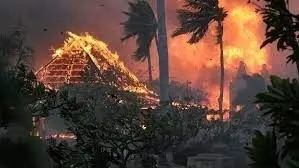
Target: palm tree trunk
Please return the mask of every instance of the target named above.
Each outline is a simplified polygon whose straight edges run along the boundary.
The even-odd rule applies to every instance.
[[[153,80],[152,71],[151,56],[150,51],[147,57],[148,61],[147,59],[148,64],[148,68],[149,78],[149,82],[151,85]]]
[[[223,102],[224,86],[224,64],[223,47],[223,25],[221,21],[218,21],[218,25],[220,30],[219,34],[220,32],[219,46],[220,44],[220,90],[219,101],[218,99],[219,103],[219,109],[222,121],[223,119]]]
[[[169,102],[169,78],[168,59],[168,54],[167,37],[166,28],[165,9],[165,0],[157,0],[157,8],[158,28],[158,36],[159,40],[158,41],[159,65],[160,86],[160,104],[168,104]]]

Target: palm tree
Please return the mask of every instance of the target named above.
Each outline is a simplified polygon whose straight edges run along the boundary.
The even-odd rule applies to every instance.
[[[167,33],[166,32],[165,9],[165,4],[164,0],[157,0],[157,21],[151,7],[146,0],[139,0],[134,3],[129,1],[129,12],[125,12],[123,13],[129,17],[127,21],[123,23],[125,30],[124,37],[120,40],[124,41],[132,37],[137,37],[137,41],[138,47],[133,56],[139,60],[143,60],[146,58],[148,59],[149,69],[149,78],[151,82],[151,70],[150,49],[151,43],[154,38],[155,40],[159,57],[160,94],[160,102],[163,104],[167,104],[169,101],[169,92],[168,94],[169,86],[169,81],[168,58]],[[156,34],[158,29],[158,35]]]
[[[220,47],[220,55],[221,73],[220,86],[219,107],[220,112],[222,115],[224,80],[224,69],[223,46],[223,22],[226,16],[227,16],[227,12],[224,8],[219,6],[219,0],[185,0],[186,4],[184,5],[184,9],[179,9],[177,12],[179,21],[181,26],[173,33],[173,37],[185,34],[191,33],[192,35],[188,42],[188,43],[193,44],[199,42],[206,34],[212,22],[217,22],[217,43]]]
[[[150,49],[153,39],[155,38],[157,44],[157,39],[156,35],[157,29],[157,21],[155,17],[155,15],[151,7],[147,1],[143,0],[139,0],[135,2],[129,2],[129,11],[127,12],[123,12],[124,14],[128,16],[128,20],[126,22],[122,23],[121,23],[124,27],[124,35],[121,39],[121,41],[124,41],[129,39],[130,38],[137,37],[136,41],[137,45],[138,46],[136,51],[134,52],[133,57],[138,61],[145,61],[147,58],[148,65],[149,81],[151,84],[153,79],[152,75],[152,71],[151,58]]]
[[[163,104],[168,104],[169,102],[169,71],[168,66],[169,68],[168,61],[168,51],[167,38],[166,25],[165,6],[165,0],[158,0],[156,1],[157,5],[157,9],[158,25],[158,38],[159,38],[158,42],[159,62],[160,83],[160,103]]]

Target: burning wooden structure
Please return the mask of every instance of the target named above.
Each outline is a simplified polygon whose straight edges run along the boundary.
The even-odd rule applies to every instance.
[[[81,36],[79,36],[69,32],[69,38],[64,43],[63,47],[56,50],[51,61],[36,72],[37,78],[45,84],[54,87],[59,87],[65,84],[70,84],[88,82],[92,81],[95,82],[101,82],[118,87],[118,88],[142,94],[154,94],[145,85],[141,83],[135,75],[119,60],[119,55],[112,53],[104,42],[97,40],[88,34]]]
[[[230,84],[230,110],[233,111],[240,111],[246,107],[245,111],[246,110],[251,110],[256,108],[255,100],[255,96],[259,93],[266,91],[267,86],[267,82],[269,79],[269,74],[265,64],[262,68],[262,69],[259,75],[258,73],[251,74],[247,72],[245,63],[244,62],[240,62],[240,63],[236,77],[234,78]]]
[[[143,84],[138,79],[119,59],[118,55],[111,52],[105,43],[96,39],[87,33],[84,35],[78,35],[68,32],[69,37],[65,41],[63,46],[54,51],[53,58],[50,62],[39,69],[36,73],[37,79],[46,85],[58,89],[66,84],[81,84],[85,82],[99,83],[116,87],[120,89],[136,93],[142,97],[146,101],[152,104],[158,103],[157,95]]]

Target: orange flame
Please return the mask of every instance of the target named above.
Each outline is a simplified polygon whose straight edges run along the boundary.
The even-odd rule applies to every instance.
[[[79,64],[83,66],[80,70],[76,69],[76,71],[83,71],[87,63],[85,57],[88,56],[99,70],[105,71],[110,67],[114,67],[123,75],[127,77],[125,81],[122,78],[118,77],[118,83],[123,85],[115,87],[122,87],[122,89],[137,93],[144,94],[148,94],[155,95],[155,93],[147,88],[144,84],[140,82],[138,78],[132,73],[130,71],[119,58],[119,57],[116,53],[112,53],[104,42],[96,39],[94,37],[87,33],[84,35],[77,35],[73,33],[68,32],[69,37],[64,41],[64,45],[60,48],[54,50],[54,54],[52,56],[54,61],[61,58],[63,59],[56,64],[61,64],[60,62],[70,65],[72,61],[65,61],[73,59],[69,56],[79,54],[83,58],[75,65]],[[40,69],[37,73],[38,75],[40,73],[43,74],[43,69],[47,72],[47,66],[51,65],[56,63],[51,62]],[[64,71],[56,67],[56,73],[58,72],[58,77],[65,76],[62,72]],[[45,77],[41,74],[40,80],[45,83],[50,83],[54,81],[45,81],[41,80]],[[72,70],[68,70],[68,76],[71,76],[73,68],[70,69]],[[52,75],[50,79],[52,80],[57,77],[57,75]],[[50,73],[45,73],[45,75],[52,74]]]
[[[69,140],[75,140],[76,138],[76,136],[72,133],[58,133],[60,134],[55,134],[46,136],[46,139],[51,139],[52,138],[56,139]]]
[[[229,84],[235,75],[240,61],[245,62],[248,73],[259,73],[262,68],[262,65],[268,63],[267,52],[265,49],[260,49],[259,47],[262,42],[263,32],[262,33],[263,23],[261,17],[256,13],[254,8],[244,2],[242,2],[235,0],[220,0],[220,4],[228,11],[228,16],[224,23],[224,38],[223,36],[224,46],[225,74],[224,103],[224,109],[228,109],[230,104],[229,99]],[[218,109],[219,86],[220,76],[219,46],[215,44],[216,40],[215,35],[216,32],[215,25],[212,24],[206,37],[198,43],[190,46],[187,41],[190,37],[187,35],[169,39],[170,65],[170,72],[176,76],[179,80],[193,80],[192,87],[199,87],[208,92],[208,102],[206,102],[210,108]],[[182,2],[178,0],[177,7],[181,9]],[[171,33],[174,28],[172,28]]]

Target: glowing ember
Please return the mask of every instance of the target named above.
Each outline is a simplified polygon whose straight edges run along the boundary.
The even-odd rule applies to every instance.
[[[109,84],[125,90],[131,91],[136,93],[147,94],[154,94],[151,90],[147,89],[145,85],[141,83],[135,75],[131,73],[119,59],[119,57],[116,53],[114,54],[109,50],[104,42],[97,40],[93,37],[87,33],[84,35],[80,36],[70,32],[68,32],[69,37],[65,41],[63,46],[55,50],[53,56],[53,60],[48,64],[41,68],[37,73],[38,79],[44,83],[48,85],[52,85],[70,83],[80,83],[84,82],[84,78],[82,75],[87,65],[92,64],[97,69],[98,75],[96,78],[99,82],[105,82],[105,84]],[[106,80],[106,77],[100,74],[107,71],[110,76]]]
[[[55,134],[47,136],[46,135],[46,139],[54,138],[55,139],[70,140],[75,140],[76,138],[76,137],[74,134],[70,133],[58,133],[60,134]]]
[[[263,40],[263,25],[261,17],[255,12],[255,9],[244,1],[234,0],[220,0],[221,6],[225,7],[229,12],[224,24],[224,47],[225,71],[224,109],[229,109],[229,83],[235,75],[240,61],[245,61],[249,73],[259,73],[263,64],[267,64],[267,67],[271,69],[271,67],[268,63],[266,50],[260,50],[259,47]],[[206,102],[210,108],[218,109],[219,85],[220,75],[219,46],[215,44],[216,40],[215,35],[216,32],[215,25],[211,25],[210,30],[205,38],[195,45],[190,45],[186,42],[191,36],[181,36],[174,38],[170,38],[169,43],[171,74],[174,74],[179,81],[192,80],[193,87],[199,87],[205,90],[208,94],[208,102]],[[177,8],[181,8],[184,1],[181,0],[177,0]],[[173,27],[170,33],[176,28]]]

